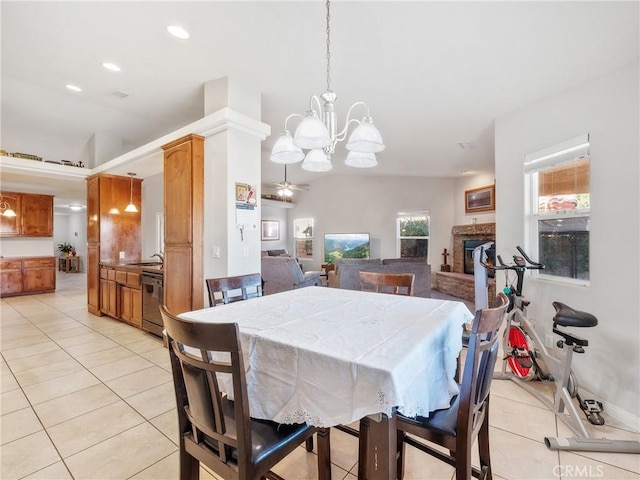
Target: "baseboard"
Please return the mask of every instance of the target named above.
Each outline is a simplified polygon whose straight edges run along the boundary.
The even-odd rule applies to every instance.
[[[605,421],[610,418],[615,420],[618,423],[635,432],[640,432],[640,416],[636,415],[621,408],[613,404],[605,402],[602,402],[604,406],[603,415],[605,417]],[[594,399],[598,400],[598,396],[580,387],[580,394],[582,399]]]

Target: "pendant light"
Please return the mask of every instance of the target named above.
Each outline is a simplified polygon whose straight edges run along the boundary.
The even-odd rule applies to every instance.
[[[303,160],[302,169],[315,172],[324,172],[332,169],[331,159],[337,143],[347,139],[346,148],[349,152],[345,165],[358,168],[371,168],[377,165],[375,154],[385,149],[380,133],[374,125],[369,112],[369,106],[363,102],[355,102],[348,111],[344,128],[338,132],[336,113],[333,106],[337,96],[331,89],[330,48],[330,1],[326,0],[326,60],[327,84],[326,91],[319,96],[311,96],[309,109],[304,116],[294,113],[286,118],[283,132],[274,145],[270,158],[274,163],[295,163]],[[363,106],[367,114],[360,120],[351,117],[352,110],[358,106]],[[302,119],[293,136],[287,127],[288,121],[296,117]],[[354,123],[358,125],[347,140],[348,127]],[[303,149],[308,151],[305,156]]]
[[[126,206],[125,211],[127,212],[136,213],[138,212],[138,208],[134,205],[132,195],[132,185],[133,177],[137,174],[132,172],[127,172],[130,177],[130,203]]]

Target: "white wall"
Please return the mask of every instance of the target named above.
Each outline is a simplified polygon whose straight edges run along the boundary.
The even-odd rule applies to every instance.
[[[586,287],[547,282],[537,279],[527,280],[525,291],[532,304],[529,311],[537,321],[537,328],[550,332],[553,313],[551,302],[557,300],[598,316],[599,326],[578,332],[591,341],[586,354],[575,356],[574,368],[583,387],[604,402],[607,414],[637,428],[640,424],[640,304],[639,300],[640,284],[640,204],[639,187],[640,166],[639,140],[640,124],[639,63],[635,63],[624,68],[535,103],[496,120],[495,135],[497,199],[497,244],[503,258],[515,251],[515,245],[525,245],[523,160],[525,155],[585,133],[590,133],[591,173],[590,286]]]
[[[80,258],[80,263],[79,267],[81,272],[86,271],[87,250],[86,247],[87,243],[86,234],[87,226],[86,211],[80,211],[71,213],[54,213],[54,233],[53,237],[54,253],[57,257],[61,254],[57,249],[58,244],[68,242],[72,244],[75,249],[76,253]]]
[[[288,218],[289,209],[263,205],[262,206],[261,220],[274,220],[279,222],[279,240],[275,240],[261,241],[261,250],[285,249],[290,254],[295,255],[293,244],[288,234],[289,224],[290,220]]]
[[[431,226],[429,249],[429,263],[433,266],[432,270],[438,269],[442,261],[443,248],[451,249],[451,228],[454,223],[455,193],[454,179],[443,178],[389,177],[339,175],[322,178],[314,181],[309,192],[297,194],[296,205],[289,213],[289,219],[314,217],[314,261],[305,270],[319,270],[323,259],[323,237],[325,233],[371,233],[371,258],[397,258],[396,216],[400,212],[430,210]],[[292,219],[288,225],[288,237],[292,239]]]
[[[455,188],[454,198],[455,202],[455,212],[454,225],[472,224],[475,217],[477,223],[491,223],[495,222],[495,212],[479,213],[469,214],[465,213],[465,191],[468,190],[493,185],[495,181],[493,173],[457,178],[454,184]]]
[[[157,214],[163,215],[164,181],[164,174],[158,174],[145,178],[142,184],[141,234],[142,242],[142,259],[149,259],[154,253],[159,253],[157,245],[158,239],[158,234],[156,226],[157,218]]]

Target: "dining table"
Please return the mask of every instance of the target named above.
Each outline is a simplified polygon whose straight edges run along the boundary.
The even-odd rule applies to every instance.
[[[243,352],[251,416],[285,424],[300,423],[323,427],[347,424],[366,418],[369,430],[366,459],[358,458],[366,464],[367,479],[396,479],[396,438],[395,411],[407,416],[428,416],[432,411],[449,407],[451,400],[459,391],[454,378],[458,356],[462,346],[462,326],[474,317],[463,302],[312,286],[205,309],[183,313],[179,317],[193,321],[238,324]]]

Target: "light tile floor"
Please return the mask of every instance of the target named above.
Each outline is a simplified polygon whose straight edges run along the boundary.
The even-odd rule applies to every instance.
[[[1,479],[178,479],[177,425],[168,354],[159,339],[108,317],[98,317],[87,313],[85,275],[59,273],[57,293],[7,298],[0,301],[1,333],[1,473]],[[534,398],[509,381],[495,381],[492,386],[491,421],[492,464],[495,478],[513,480],[590,478],[617,479],[640,478],[640,455],[559,452],[547,450],[542,441],[544,436],[567,435],[564,426]],[[333,479],[353,479],[357,471],[357,440],[335,429],[331,433]],[[453,469],[409,447],[405,479],[453,479]],[[307,453],[302,447],[278,465],[275,471],[287,479],[316,479],[315,455]],[[628,430],[607,425],[600,430],[599,436],[636,439],[640,436]],[[213,478],[204,468],[201,476],[204,480]]]

